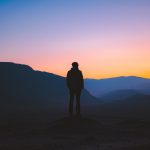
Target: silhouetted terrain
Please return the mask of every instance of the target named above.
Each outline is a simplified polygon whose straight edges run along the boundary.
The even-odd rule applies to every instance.
[[[94,109],[98,111],[94,113],[97,114],[102,114],[108,116],[125,117],[143,118],[145,118],[149,119],[150,115],[150,95],[139,94],[135,94],[137,95],[130,96],[122,100],[115,100],[110,102],[104,103],[101,105],[99,109],[97,108]]]
[[[109,93],[105,94],[102,96],[101,95],[101,99],[105,102],[113,102],[126,100],[128,98],[135,95],[139,94],[139,91],[133,90],[119,90],[117,91],[113,91]]]
[[[92,79],[85,79],[85,88],[93,95],[100,98],[105,95],[109,95],[109,94],[114,92],[114,94],[118,92],[119,93],[120,91],[127,90],[132,92],[133,90],[144,94],[149,94],[150,96],[150,79],[141,78],[139,77],[130,76],[128,77],[120,77],[104,79],[98,79],[100,80]]]
[[[1,109],[0,111],[6,113],[13,113],[13,112],[30,114],[46,112],[50,113],[60,113],[60,114],[68,111],[68,90],[66,87],[66,83],[65,78],[60,76],[45,72],[35,71],[30,67],[26,65],[22,65],[18,64],[1,62],[0,65],[0,92],[1,98],[0,96],[1,102],[0,100]],[[97,99],[92,96],[85,90],[84,89],[82,96],[81,104],[86,110],[86,107],[90,106],[97,103]]]
[[[146,79],[138,77],[119,77],[117,78],[103,79],[99,80],[89,79],[85,79],[85,86],[89,91],[89,92],[97,97],[98,97],[102,98],[100,99],[105,103],[98,107],[100,108],[95,108],[96,111],[99,111],[95,114],[103,114],[110,116],[110,115],[115,116],[119,116],[138,117],[136,118],[141,117],[145,118],[146,117],[150,117],[150,87],[150,79]]]
[[[31,150],[86,150],[84,149],[91,150],[149,150],[150,146],[150,121],[131,118],[115,118],[111,117],[89,118],[85,117],[77,118],[64,118],[51,122],[48,120],[44,120],[24,122],[6,124],[0,128],[0,149],[11,150],[13,149],[16,150],[24,149]]]
[[[65,78],[57,75],[45,72],[35,71],[30,67],[26,65],[17,64],[13,63],[1,62],[0,65],[1,74],[0,75],[0,91],[1,99],[0,103],[1,107],[1,112],[0,116],[4,117],[5,115],[9,117],[19,115],[31,116],[35,114],[39,114],[46,113],[49,117],[54,118],[57,114],[62,116],[67,115],[68,111],[68,90],[66,86]],[[97,81],[99,86],[103,87],[104,91],[109,94],[104,94],[101,98],[102,100],[96,98],[88,93],[87,90],[84,90],[81,99],[81,106],[82,112],[90,114],[114,114],[114,112],[121,112],[115,115],[120,114],[123,112],[127,114],[132,111],[135,112],[131,114],[135,114],[141,110],[146,115],[149,111],[149,106],[150,95],[144,94],[140,90],[125,89],[116,91],[116,89],[120,89],[124,87],[129,88],[133,87],[137,89],[141,88],[146,91],[150,90],[142,87],[148,87],[149,83],[148,79],[139,78],[131,77],[127,77],[125,78],[105,79],[101,81]],[[108,84],[110,80],[110,85],[107,90]],[[103,104],[102,101],[108,102]],[[139,87],[136,85],[143,85]],[[117,82],[116,86],[114,84]],[[102,113],[97,113],[99,111]]]
[[[115,85],[118,88],[113,87],[113,84],[108,88],[109,82],[104,83],[99,85],[104,88],[104,93],[108,90],[108,94],[104,94],[102,98],[100,99],[94,97],[86,90],[84,90],[81,99],[82,118],[77,117],[75,116],[71,118],[68,117],[68,96],[65,78],[54,74],[43,72],[33,70],[30,66],[4,62],[0,64],[0,120],[0,149],[5,150],[18,150],[22,149],[33,150],[82,150],[86,149],[91,150],[150,150],[150,101],[149,88],[149,80],[133,77],[129,77],[129,80],[133,79],[135,82],[134,87],[138,87],[136,89],[128,88],[123,89],[119,88]],[[125,84],[119,79],[118,83]],[[137,80],[140,80],[141,84],[137,84]],[[142,90],[138,91],[140,87]],[[124,79],[128,81],[128,78]],[[127,83],[126,87],[129,87]],[[109,90],[114,89],[116,90]]]

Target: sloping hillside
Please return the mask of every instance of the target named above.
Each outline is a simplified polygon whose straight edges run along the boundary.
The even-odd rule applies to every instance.
[[[0,104],[2,108],[1,111],[10,112],[17,111],[21,112],[38,111],[56,111],[62,110],[67,111],[68,101],[68,90],[66,87],[65,78],[57,75],[45,72],[35,71],[30,67],[26,65],[23,65],[5,62],[1,62],[0,65],[0,98],[1,99]],[[85,106],[93,104],[97,102],[97,99],[92,96],[85,90],[83,90],[82,98],[81,99],[81,103]]]

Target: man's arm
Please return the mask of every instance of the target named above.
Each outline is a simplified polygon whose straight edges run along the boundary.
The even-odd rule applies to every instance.
[[[66,82],[68,89],[69,87],[69,78],[70,74],[69,71],[67,73]]]
[[[81,87],[83,90],[84,86],[84,81],[82,71],[81,73]]]

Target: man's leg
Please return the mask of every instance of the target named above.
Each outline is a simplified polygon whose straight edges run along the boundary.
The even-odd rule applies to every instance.
[[[71,90],[70,92],[70,96],[69,109],[69,115],[72,116],[73,112],[73,106],[74,94]]]
[[[80,101],[81,91],[78,91],[76,94],[76,112],[79,117],[80,115]]]

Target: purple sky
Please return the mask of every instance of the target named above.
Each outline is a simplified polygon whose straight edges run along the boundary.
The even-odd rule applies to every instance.
[[[125,76],[132,75],[146,77],[150,77],[150,58],[149,60],[150,52],[150,0],[0,0],[0,61],[9,61],[19,63],[27,64],[36,69],[51,72],[65,76],[67,71],[71,67],[70,64],[74,61],[78,61],[84,73],[84,77],[101,78],[119,76]]]

